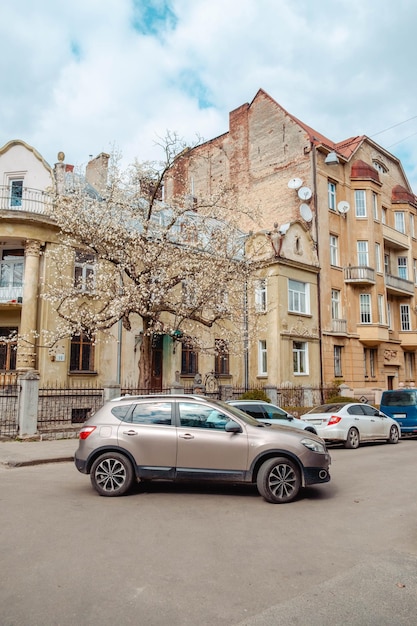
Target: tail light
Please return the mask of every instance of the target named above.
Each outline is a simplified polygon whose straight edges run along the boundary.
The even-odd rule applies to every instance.
[[[329,418],[327,426],[328,425],[334,425],[340,422],[342,418],[339,416],[333,415]]]
[[[96,426],[84,426],[80,431],[79,435],[79,439],[84,440],[96,429]]]

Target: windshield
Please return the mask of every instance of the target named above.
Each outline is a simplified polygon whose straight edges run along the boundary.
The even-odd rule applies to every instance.
[[[416,391],[406,391],[402,390],[400,391],[395,391],[388,393],[383,394],[383,398],[381,404],[388,406],[412,406],[416,404]]]

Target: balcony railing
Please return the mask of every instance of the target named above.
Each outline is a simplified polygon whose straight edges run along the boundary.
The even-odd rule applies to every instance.
[[[52,214],[52,198],[47,192],[39,190],[23,187],[22,192],[22,197],[12,197],[10,187],[6,186],[0,186],[0,210],[4,210],[35,213],[37,214],[50,215]]]
[[[344,279],[346,283],[369,284],[375,284],[375,269],[364,266],[349,266],[344,268]]]
[[[0,303],[8,303],[13,302],[18,303],[22,303],[23,291],[23,285],[6,284],[0,283]]]
[[[389,274],[385,274],[385,283],[387,288],[400,293],[405,293],[411,295],[414,293],[414,282],[395,276]]]
[[[332,332],[339,334],[346,334],[347,332],[347,320],[343,319],[332,319]]]

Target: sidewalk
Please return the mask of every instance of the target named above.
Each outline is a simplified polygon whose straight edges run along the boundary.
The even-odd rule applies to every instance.
[[[38,441],[0,441],[0,467],[10,468],[48,463],[73,461],[74,454],[78,446],[78,438],[65,439]]]

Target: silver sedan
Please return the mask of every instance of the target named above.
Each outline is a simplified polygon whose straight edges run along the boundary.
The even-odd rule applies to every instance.
[[[319,436],[327,442],[333,443],[342,442],[346,448],[358,448],[361,442],[381,440],[394,444],[399,442],[400,430],[397,422],[369,404],[359,403],[329,403],[314,408],[302,416],[302,419],[315,427]]]

